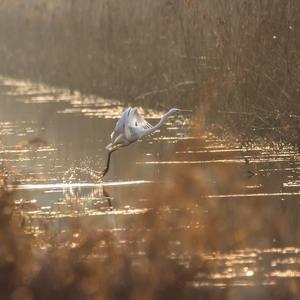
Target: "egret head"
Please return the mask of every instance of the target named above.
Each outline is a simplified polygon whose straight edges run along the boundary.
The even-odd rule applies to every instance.
[[[180,109],[176,108],[172,108],[168,111],[171,113],[175,113],[180,111]]]

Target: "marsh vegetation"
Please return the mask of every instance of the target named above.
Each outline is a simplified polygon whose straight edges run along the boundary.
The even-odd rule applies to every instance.
[[[203,1],[189,0],[138,1],[102,0],[37,1],[4,1],[0,5],[1,62],[0,67],[2,73],[21,78],[28,78],[75,90],[96,94],[100,96],[138,103],[149,107],[188,106],[201,110],[206,119],[205,125],[221,120],[232,130],[243,127],[245,135],[270,132],[278,138],[299,139],[298,131],[300,111],[299,104],[300,75],[299,70],[300,3],[295,0],[253,1],[239,0],[228,2],[224,0]]]
[[[300,256],[299,221],[300,173],[299,134],[300,115],[299,88],[300,4],[296,1],[244,1],[146,0],[135,1],[103,0],[30,1],[4,0],[0,2],[0,132],[1,141],[0,156],[0,299],[238,299],[297,299],[300,292]],[[113,153],[110,171],[101,182],[96,174],[104,168],[110,134],[119,116],[128,104],[139,106],[149,122],[154,124],[169,107],[193,108],[193,116],[181,114],[169,119],[156,135]]]

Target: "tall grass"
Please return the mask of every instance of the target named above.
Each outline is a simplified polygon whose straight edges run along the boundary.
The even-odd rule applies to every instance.
[[[225,166],[221,167],[200,168],[173,167],[160,174],[165,182],[145,190],[144,198],[148,199],[147,207],[151,208],[147,213],[135,216],[127,215],[120,219],[116,230],[109,230],[99,227],[99,223],[87,222],[82,218],[75,217],[69,220],[64,220],[64,230],[53,230],[53,224],[45,218],[39,225],[38,235],[35,227],[38,221],[28,222],[25,208],[15,206],[14,201],[17,197],[17,190],[7,190],[7,185],[2,187],[0,198],[0,299],[137,299],[238,299],[272,299],[276,297],[284,299],[298,299],[300,285],[298,278],[275,279],[275,285],[264,286],[263,281],[268,277],[260,275],[260,269],[267,265],[267,270],[273,270],[262,258],[252,279],[256,287],[235,287],[233,277],[226,278],[226,285],[222,288],[201,286],[201,284],[211,279],[212,274],[218,274],[220,261],[206,260],[205,255],[217,256],[218,252],[228,252],[240,249],[271,249],[276,246],[274,236],[281,245],[294,245],[298,242],[297,235],[298,221],[294,218],[295,232],[289,231],[290,225],[289,213],[294,216],[299,208],[294,205],[288,206],[285,214],[279,209],[277,201],[272,200],[272,206],[261,199],[245,200],[224,200],[205,199],[204,195],[217,193],[223,190],[229,193],[245,193],[245,169]],[[67,200],[76,203],[76,195]],[[199,284],[201,288],[192,286],[195,281]],[[210,176],[215,180],[209,181]]]
[[[295,0],[252,1],[242,0],[227,1],[223,0],[202,1],[190,0],[143,0],[139,1],[121,0],[75,0],[57,1],[35,0],[28,2],[13,0],[3,0],[0,9],[0,25],[1,53],[0,72],[14,76],[30,78],[91,93],[95,93],[105,97],[116,98],[151,106],[169,105],[190,106],[203,110],[208,124],[219,119],[232,125],[232,128],[243,128],[260,132],[275,127],[273,131],[280,136],[292,135],[298,139],[300,108],[299,100],[300,80],[299,66],[300,40],[300,2]]]

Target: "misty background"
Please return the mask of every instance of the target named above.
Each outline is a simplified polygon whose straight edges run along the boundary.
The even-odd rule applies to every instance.
[[[128,103],[165,109],[170,106],[191,107],[201,112],[204,127],[213,123],[226,124],[228,128],[241,130],[241,121],[244,134],[269,133],[270,129],[274,136],[295,141],[299,139],[300,104],[299,100],[300,78],[300,2],[295,0],[270,0],[258,1],[234,0],[229,2],[224,0],[142,0],[138,1],[122,0],[71,0],[59,1],[33,0],[29,1],[5,0],[0,2],[0,72],[6,75],[43,82],[105,97],[119,99]]]

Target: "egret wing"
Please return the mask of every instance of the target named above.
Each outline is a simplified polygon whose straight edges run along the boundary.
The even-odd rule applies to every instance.
[[[139,112],[137,107],[136,107],[131,110],[130,123],[131,126],[134,127],[144,128],[145,129],[152,128],[152,125],[146,121],[142,115]]]
[[[112,142],[114,142],[116,138],[122,134],[125,134],[126,122],[127,124],[130,112],[133,109],[130,107],[124,111],[120,118],[117,122],[115,127],[112,133],[111,134],[111,138]]]

